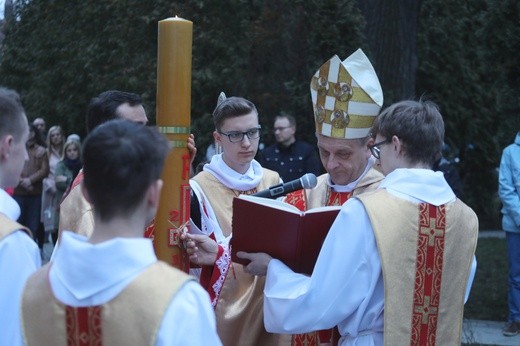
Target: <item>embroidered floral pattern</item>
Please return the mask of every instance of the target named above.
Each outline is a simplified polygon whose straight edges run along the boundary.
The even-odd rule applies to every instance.
[[[216,280],[212,287],[214,293],[212,301],[212,306],[215,307],[217,303],[221,291],[231,263],[231,258],[230,253],[228,249],[224,249],[224,250],[221,256],[216,259],[215,265],[218,270],[220,274]]]

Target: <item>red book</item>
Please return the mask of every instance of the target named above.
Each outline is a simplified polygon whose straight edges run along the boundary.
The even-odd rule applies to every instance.
[[[276,200],[246,195],[242,195],[233,201],[232,236],[230,243],[231,249],[232,261],[246,265],[250,261],[236,257],[237,251],[254,252],[263,252],[283,262],[295,272],[311,274],[325,238],[341,207],[337,206],[332,206],[317,208],[304,212],[289,204]]]

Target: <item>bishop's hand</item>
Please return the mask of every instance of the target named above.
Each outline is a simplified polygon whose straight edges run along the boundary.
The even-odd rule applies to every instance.
[[[239,251],[237,253],[237,257],[250,260],[250,263],[244,267],[245,272],[251,275],[264,276],[266,275],[268,266],[272,258],[271,256],[265,253],[250,253]]]

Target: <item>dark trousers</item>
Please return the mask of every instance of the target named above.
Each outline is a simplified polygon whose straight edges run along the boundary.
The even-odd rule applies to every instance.
[[[509,232],[505,232],[507,245],[509,270],[508,281],[508,294],[509,316],[508,318],[509,322],[520,322],[520,233]]]
[[[29,228],[31,231],[35,240],[38,244],[40,248],[43,246],[44,234],[43,230],[39,227],[40,225],[41,207],[42,204],[41,195],[29,195],[25,196],[15,195],[14,198],[20,206],[21,210],[21,215],[17,221],[21,224]]]

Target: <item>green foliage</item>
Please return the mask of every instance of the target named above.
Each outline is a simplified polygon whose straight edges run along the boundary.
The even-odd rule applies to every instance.
[[[17,13],[20,19],[7,28],[3,60],[0,69],[3,84],[15,88],[21,92],[29,119],[41,116],[47,119],[48,125],[61,124],[67,132],[75,132],[84,133],[84,113],[90,98],[107,89],[119,89],[137,92],[147,99],[154,98],[153,86],[155,82],[146,71],[152,71],[156,66],[151,54],[157,45],[152,38],[156,35],[156,19],[141,14],[152,12],[152,7],[146,2],[136,0],[120,1],[87,2],[63,0],[44,1],[40,0],[18,2]]]
[[[9,27],[0,72],[2,83],[20,91],[30,119],[40,116],[45,117],[49,125],[62,124],[67,132],[83,132],[84,112],[90,98],[105,90],[116,89],[131,91],[143,96],[152,123],[155,116],[157,33],[157,21],[174,15],[194,21],[192,87],[192,127],[197,136],[197,148],[205,148],[211,141],[212,123],[211,116],[218,94],[223,90],[228,96],[237,95],[251,99],[257,106],[267,142],[274,117],[282,110],[297,115],[300,135],[310,141],[314,141],[314,125],[309,93],[310,76],[332,55],[337,54],[344,58],[361,45],[364,20],[355,5],[355,0],[328,1],[170,1],[108,0],[96,2],[83,2],[75,0],[33,0],[18,3],[17,11],[20,20]]]
[[[84,113],[90,98],[105,90],[117,89],[135,92],[142,95],[152,124],[155,117],[157,39],[157,21],[176,15],[193,21],[192,128],[197,137],[200,159],[210,142],[213,128],[211,115],[219,92],[250,98],[257,106],[264,131],[263,141],[270,144],[273,118],[282,111],[294,114],[299,121],[298,134],[311,143],[315,141],[312,108],[309,95],[310,76],[335,53],[343,59],[360,46],[370,55],[364,29],[377,27],[381,43],[394,42],[399,30],[365,22],[356,0],[280,0],[178,1],[106,0],[91,2],[72,0],[21,0],[16,2],[16,20],[10,19],[0,59],[0,83],[20,91],[29,118],[44,117],[49,125],[61,124],[67,132],[84,133]],[[519,16],[520,2],[513,0],[423,0],[419,19],[417,93],[438,102],[445,117],[447,141],[461,158],[460,171],[465,183],[465,201],[478,213],[482,228],[497,228],[499,223],[499,207],[496,172],[502,148],[512,141],[520,125],[518,90],[520,84],[517,58],[520,36]],[[400,95],[399,90],[384,90],[387,101],[391,95]],[[388,54],[399,52],[401,48],[397,46]],[[389,25],[399,23],[389,19]]]
[[[499,164],[501,149],[512,140],[519,128],[518,78],[519,74],[517,64],[512,57],[518,52],[520,34],[518,25],[519,5],[517,1],[483,0],[464,1],[448,0],[425,0],[419,20],[421,30],[418,37],[418,53],[419,63],[417,87],[417,93],[435,101],[440,105],[446,126],[446,140],[461,158],[460,172],[464,182],[464,201],[477,212],[482,228],[498,228],[500,218],[499,211],[500,207],[496,196],[497,186],[496,168]]]
[[[209,134],[213,129],[210,114],[214,108],[217,96],[222,90],[228,95],[239,95],[252,100],[257,106],[264,135],[263,141],[272,141],[270,134],[274,117],[282,110],[297,116],[299,136],[314,143],[314,124],[309,92],[310,77],[324,62],[335,54],[345,57],[356,49],[361,41],[361,30],[364,23],[361,15],[354,5],[356,1],[230,1],[224,6],[218,2],[197,2],[183,7],[195,24],[194,38],[193,99],[193,127],[201,130],[207,136],[197,140],[200,148],[205,148],[211,141]],[[225,14],[232,14],[232,20]]]

